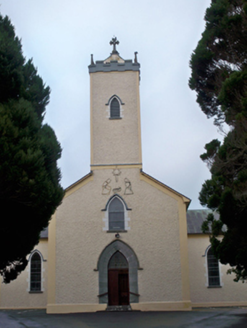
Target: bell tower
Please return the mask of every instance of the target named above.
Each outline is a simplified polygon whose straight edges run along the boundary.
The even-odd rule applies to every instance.
[[[90,83],[90,100],[91,142],[91,169],[98,166],[121,165],[134,165],[142,168],[141,138],[140,115],[139,82],[140,80],[140,65],[137,60],[137,53],[136,51],[134,61],[130,60],[124,60],[119,54],[116,48],[119,42],[115,36],[109,43],[114,47],[109,57],[102,61],[96,61],[95,63],[91,54],[91,64],[89,65]]]

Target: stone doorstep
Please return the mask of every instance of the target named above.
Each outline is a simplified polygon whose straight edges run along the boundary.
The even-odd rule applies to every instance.
[[[117,312],[123,312],[132,311],[132,309],[130,305],[121,305],[117,306],[107,306],[106,310],[104,311],[108,311],[112,312],[114,311]]]

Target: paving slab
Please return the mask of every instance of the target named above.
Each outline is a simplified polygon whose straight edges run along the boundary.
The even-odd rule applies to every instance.
[[[198,309],[186,312],[105,312],[87,313],[65,314],[46,314],[45,310],[0,310],[0,328],[176,328],[247,328],[247,308],[208,308],[206,309]]]

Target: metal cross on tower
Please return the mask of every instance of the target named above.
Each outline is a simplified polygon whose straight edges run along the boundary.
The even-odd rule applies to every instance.
[[[119,40],[118,42],[117,37],[113,37],[111,41],[110,40],[110,45],[113,45],[113,49],[112,54],[118,54],[118,51],[116,49],[116,45],[120,44],[119,43]]]

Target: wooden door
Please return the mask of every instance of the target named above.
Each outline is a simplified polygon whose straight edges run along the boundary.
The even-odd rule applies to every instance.
[[[108,272],[108,304],[111,305],[129,305],[129,284],[128,273],[128,269],[109,269]]]
[[[119,273],[118,275],[118,279],[119,297],[119,305],[129,305],[129,288],[128,273]]]
[[[108,304],[111,305],[119,305],[118,286],[118,269],[109,269],[108,272]]]

